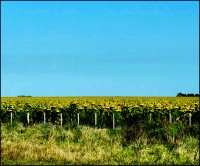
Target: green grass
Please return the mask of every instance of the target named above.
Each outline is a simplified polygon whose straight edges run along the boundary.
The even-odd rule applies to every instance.
[[[181,139],[175,142],[155,143],[150,141],[148,137],[143,137],[131,142],[125,146],[123,145],[126,140],[124,136],[124,130],[96,129],[85,126],[74,127],[62,126],[64,127],[40,124],[33,126],[25,127],[19,123],[14,123],[12,127],[10,124],[1,124],[1,165],[63,165],[85,164],[90,165],[94,164],[103,165],[116,165],[120,164],[122,165],[126,164],[137,165],[153,165],[157,164],[176,165],[199,165],[199,139],[191,136],[185,136]]]

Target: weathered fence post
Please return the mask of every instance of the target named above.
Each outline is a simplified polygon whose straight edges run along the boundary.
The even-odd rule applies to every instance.
[[[97,128],[97,113],[95,113],[95,128]]]
[[[29,126],[29,111],[27,114],[27,120]]]
[[[169,115],[169,123],[172,123],[172,116],[170,112]]]
[[[151,123],[152,117],[152,113],[150,113],[150,125]]]
[[[79,113],[77,113],[77,122],[79,126]]]
[[[191,116],[192,116],[190,112],[189,114],[189,126],[191,126]]]
[[[115,116],[113,112],[113,131],[115,128]]]
[[[11,113],[11,126],[12,124],[12,118],[13,120],[12,111]]]
[[[61,121],[61,125],[62,127],[63,120],[62,115],[62,111],[60,114]]]

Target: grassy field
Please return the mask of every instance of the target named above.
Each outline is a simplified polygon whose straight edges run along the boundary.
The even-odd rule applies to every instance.
[[[49,165],[88,164],[86,165],[96,164],[103,165],[107,164],[112,165],[124,164],[139,165],[153,165],[157,164],[176,165],[199,165],[199,139],[188,135],[186,135],[181,139],[174,142],[170,141],[164,142],[156,141],[156,139],[146,137],[145,135],[141,135],[136,141],[127,141],[127,133],[123,130],[101,129],[95,129],[91,127],[83,126],[75,127],[77,126],[58,126],[39,124],[27,127],[25,127],[19,123],[15,123],[11,126],[8,122],[7,124],[1,124],[1,165]]]

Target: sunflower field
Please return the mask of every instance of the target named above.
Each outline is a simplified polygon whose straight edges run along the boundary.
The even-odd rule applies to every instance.
[[[191,126],[194,124],[198,124],[199,120],[199,97],[3,97],[1,100],[1,107],[0,116],[3,123],[16,121],[20,121],[25,125],[32,125],[36,123],[49,123],[59,125],[63,125],[71,123],[77,124],[94,126],[100,128],[113,128],[126,125],[133,126],[140,122],[150,125],[158,126],[164,123],[180,122],[182,124]]]

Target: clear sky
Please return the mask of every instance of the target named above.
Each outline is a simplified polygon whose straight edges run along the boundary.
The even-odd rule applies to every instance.
[[[14,96],[21,95],[44,96],[175,96],[178,92],[187,93],[199,93],[199,2],[162,2],[144,2],[121,2],[117,1],[113,2],[54,2],[14,2],[2,2],[1,11],[1,36],[1,96]]]

